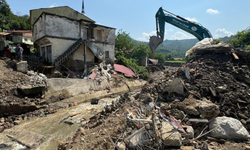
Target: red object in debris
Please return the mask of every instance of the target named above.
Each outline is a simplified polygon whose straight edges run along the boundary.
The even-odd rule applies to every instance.
[[[98,71],[98,69],[94,69],[92,72],[92,73],[89,78],[91,79],[95,79]]]
[[[158,59],[149,59],[149,61],[153,63],[155,66],[158,62]]]
[[[136,76],[132,70],[122,65],[114,64],[115,71],[123,73],[126,77],[136,77]]]

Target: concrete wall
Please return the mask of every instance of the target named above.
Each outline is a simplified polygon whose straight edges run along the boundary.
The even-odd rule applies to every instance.
[[[103,59],[107,58],[105,56],[105,51],[109,51],[109,60],[110,58],[113,62],[114,60],[115,55],[114,50],[115,46],[110,44],[98,43],[94,43],[92,44],[98,47],[103,50],[104,53],[103,56],[104,54]]]
[[[83,19],[94,22],[93,20],[82,14],[78,12],[67,6],[63,6],[61,7],[45,8],[36,9],[32,10],[30,10],[30,17],[31,25],[35,22],[40,15],[44,12],[55,14],[62,16],[68,17],[76,20]]]
[[[46,27],[46,35],[53,36],[68,38],[70,38],[79,39],[80,37],[79,32],[80,34],[80,27],[79,29],[80,23],[78,21],[74,21],[64,18],[56,16],[48,15],[46,15],[45,23]]]
[[[72,44],[76,42],[76,40],[69,40],[63,39],[51,38],[47,38],[50,42],[52,46],[52,63],[54,63],[55,59],[67,50]]]
[[[97,93],[101,91],[105,91],[107,94],[106,90],[105,90],[107,86],[111,87],[111,93],[107,93],[109,94],[119,94],[114,90],[115,88],[120,89],[121,87],[125,87],[127,91],[122,91],[124,92],[128,92],[129,90],[127,86],[127,84],[130,88],[130,90],[134,90],[140,88],[147,82],[142,80],[126,81],[125,80],[126,84],[123,82],[116,83],[113,81],[109,82],[106,80],[102,81],[100,85],[96,80],[86,79],[74,79],[56,78],[52,78],[47,80],[48,89],[45,95],[47,97],[53,96],[57,96],[60,94],[65,94],[69,97],[76,96],[81,94],[85,94],[96,95],[95,93]],[[104,94],[103,92],[102,95]]]
[[[35,41],[40,38],[44,36],[45,35],[44,24],[42,17],[40,17],[38,21],[35,23],[33,33],[33,40]]]
[[[112,29],[99,26],[99,27],[94,28],[93,33],[93,35],[97,42],[104,42],[110,44],[115,44],[115,29]],[[101,33],[101,39],[100,39],[98,34]]]
[[[73,55],[69,56],[69,57],[63,64],[69,68],[74,68],[74,71],[83,71],[85,69],[84,60],[84,44],[79,47],[79,48]],[[93,63],[95,61],[95,57],[94,55],[88,47],[86,47],[86,61],[87,65],[89,63]]]

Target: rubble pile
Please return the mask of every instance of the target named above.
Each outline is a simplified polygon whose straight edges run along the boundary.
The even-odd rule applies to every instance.
[[[239,149],[244,149],[250,146],[250,137],[249,133],[250,129],[250,111],[249,69],[249,65],[248,61],[239,55],[238,57],[236,52],[223,50],[217,53],[210,50],[208,54],[203,48],[203,52],[193,57],[184,65],[175,72],[165,72],[165,76],[152,81],[147,84],[143,87],[141,92],[132,94],[125,94],[119,101],[119,105],[114,104],[106,109],[106,111],[90,119],[88,123],[83,118],[82,126],[73,138],[59,146],[59,149],[75,149],[79,148],[88,149],[98,148],[105,149],[168,149],[174,148],[181,149],[228,149],[232,148]]]
[[[0,129],[5,129],[13,127],[14,125],[18,125],[22,120],[30,119],[31,117],[38,116],[45,116],[48,114],[55,113],[60,107],[49,103],[54,102],[64,99],[63,94],[58,97],[45,97],[44,92],[46,88],[46,76],[32,71],[28,71],[27,74],[21,73],[23,72],[18,72],[14,70],[16,62],[9,60],[0,60],[0,71],[1,69],[0,76]]]

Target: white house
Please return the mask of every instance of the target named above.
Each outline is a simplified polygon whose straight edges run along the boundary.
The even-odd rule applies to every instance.
[[[68,67],[72,68],[76,70],[83,70],[88,66],[97,63],[101,62],[107,59],[114,61],[115,32],[116,29],[111,27],[95,24],[95,22],[84,15],[66,6],[61,7],[47,8],[42,9],[32,10],[30,12],[32,27],[34,44],[40,53],[40,55],[44,57],[48,63],[52,65],[59,66],[62,64]]]

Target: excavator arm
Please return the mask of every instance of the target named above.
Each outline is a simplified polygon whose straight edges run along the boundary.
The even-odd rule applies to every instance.
[[[149,45],[152,52],[156,49],[158,45],[162,43],[164,39],[165,26],[165,22],[166,22],[179,28],[195,36],[199,41],[205,38],[212,38],[212,36],[210,32],[205,28],[199,24],[190,21],[186,19],[172,13],[165,10],[160,7],[155,16],[156,18],[156,28],[157,36],[151,36],[150,38]],[[166,12],[168,13],[164,13],[164,11]]]

